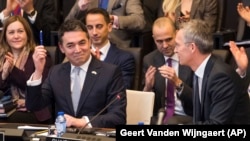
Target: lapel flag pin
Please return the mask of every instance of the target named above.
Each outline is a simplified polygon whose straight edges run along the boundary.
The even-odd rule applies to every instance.
[[[95,71],[90,72],[95,75],[98,73]]]

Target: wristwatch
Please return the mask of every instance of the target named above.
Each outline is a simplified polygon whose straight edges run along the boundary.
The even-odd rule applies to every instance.
[[[33,17],[36,13],[36,10],[32,10],[34,11],[31,11],[31,13],[27,13],[27,14],[29,17]]]
[[[184,86],[182,81],[179,83],[178,84],[176,87],[176,89],[179,93],[183,88]]]

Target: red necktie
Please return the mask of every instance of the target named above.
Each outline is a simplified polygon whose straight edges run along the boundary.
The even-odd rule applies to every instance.
[[[172,84],[169,79],[167,82],[166,96],[165,99],[166,105],[165,103],[166,107],[166,111],[165,116],[163,123],[166,123],[168,119],[174,115],[175,102],[174,93],[174,88],[173,84]],[[170,58],[168,58],[167,61],[166,60],[168,66],[171,67],[172,67],[172,59]]]
[[[100,60],[101,53],[99,49],[100,48],[96,48],[95,54],[96,52],[96,58]]]
[[[13,14],[14,15],[21,15],[21,9],[19,5],[14,9]]]

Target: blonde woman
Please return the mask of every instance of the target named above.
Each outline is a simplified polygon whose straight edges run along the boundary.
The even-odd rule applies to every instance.
[[[11,95],[13,99],[17,102],[17,111],[4,121],[7,122],[30,123],[40,123],[40,121],[44,121],[50,118],[50,113],[44,111],[49,110],[47,109],[42,110],[44,118],[42,117],[38,111],[35,115],[31,112],[27,111],[25,104],[26,81],[30,78],[32,74],[35,70],[35,65],[33,61],[33,57],[32,57],[34,53],[42,55],[46,57],[46,66],[43,73],[43,81],[47,76],[52,63],[50,56],[47,56],[47,53],[43,46],[37,46],[34,40],[32,31],[27,21],[21,16],[10,16],[5,22],[1,33],[0,44],[0,90],[4,91],[5,95]]]
[[[164,16],[168,17],[173,21],[175,21],[175,11],[177,7],[181,4],[181,0],[163,0],[162,7],[164,15]]]
[[[218,4],[217,0],[164,0],[162,6],[164,14],[164,15],[169,17],[170,18],[175,22],[177,27],[179,26],[179,23],[188,21],[191,19],[199,19],[203,20],[209,24],[209,29],[210,27],[211,32],[215,32],[217,27],[218,15]]]

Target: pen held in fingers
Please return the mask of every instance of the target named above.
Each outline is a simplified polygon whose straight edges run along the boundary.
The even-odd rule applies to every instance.
[[[43,32],[44,31],[40,30],[40,37],[39,35],[40,41],[40,45],[43,45]]]

